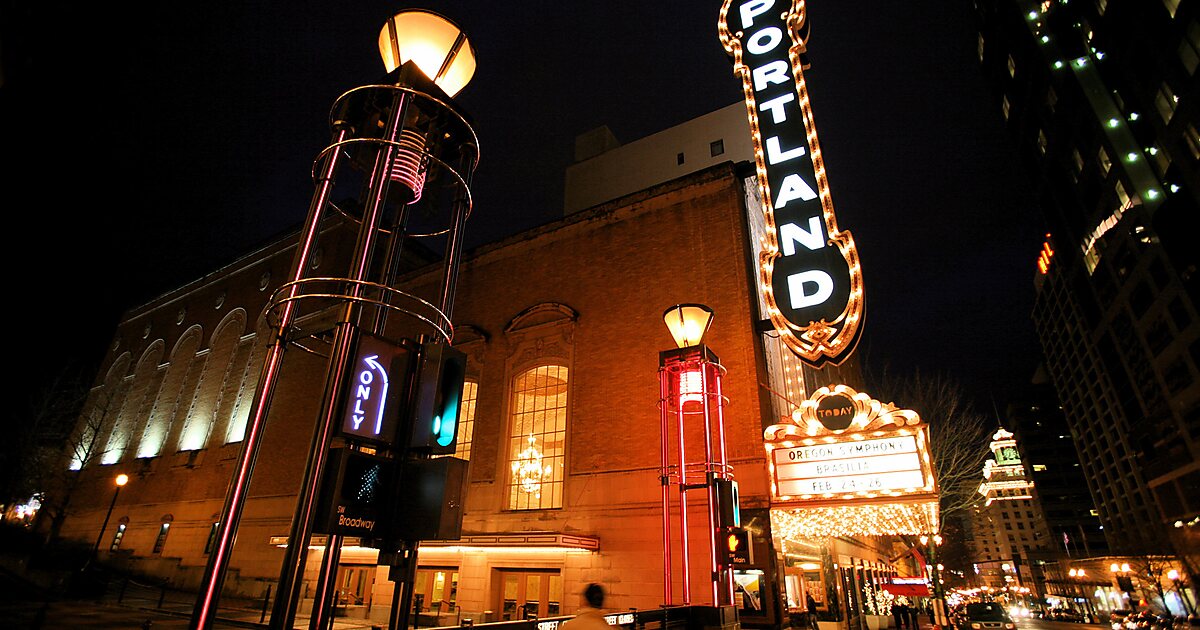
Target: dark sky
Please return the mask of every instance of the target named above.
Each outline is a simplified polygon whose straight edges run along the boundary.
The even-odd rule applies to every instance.
[[[601,2],[301,2],[257,3],[93,3],[69,11],[57,3],[4,3],[0,24],[5,155],[3,204],[8,216],[6,331],[16,340],[7,364],[22,371],[12,392],[27,390],[64,362],[93,362],[104,350],[120,312],[201,275],[300,222],[311,194],[310,161],[328,139],[327,110],[339,93],[383,76],[374,41],[385,17],[404,7],[432,8],[458,21],[477,48],[479,72],[457,100],[474,118],[482,149],[469,242],[474,245],[553,220],[561,213],[562,180],[577,134],[606,123],[621,141],[630,141],[740,100],[740,86],[715,35],[719,1]],[[977,65],[968,3],[812,0],[809,86],[840,225],[854,233],[861,254],[868,302],[862,353],[874,370],[951,372],[965,382],[973,396],[1000,400],[1027,381],[1038,359],[1029,316],[1035,258],[1042,232],[1032,200]]]

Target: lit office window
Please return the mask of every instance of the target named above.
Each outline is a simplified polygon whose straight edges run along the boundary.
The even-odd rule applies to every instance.
[[[1179,99],[1168,84],[1164,81],[1161,85],[1155,99],[1155,105],[1163,120],[1169,123],[1174,114]]]

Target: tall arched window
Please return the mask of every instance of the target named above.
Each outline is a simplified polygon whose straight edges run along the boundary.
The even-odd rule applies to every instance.
[[[463,390],[462,401],[456,446],[455,457],[470,460],[473,434],[476,403],[478,392],[478,382],[471,380],[465,380]]]
[[[517,374],[513,381],[509,438],[509,458],[507,509],[515,510],[561,508],[563,503],[563,481],[565,474],[565,464],[568,391],[568,368],[562,365],[543,365]]]

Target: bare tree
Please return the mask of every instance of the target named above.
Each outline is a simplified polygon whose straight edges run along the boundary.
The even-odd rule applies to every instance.
[[[116,394],[111,388],[101,386],[90,390],[81,375],[64,372],[32,396],[26,408],[16,413],[23,415],[20,424],[24,429],[6,451],[9,466],[5,500],[23,500],[36,496],[41,502],[34,527],[40,530],[48,526],[46,538],[50,542],[57,537],[68,515],[73,497],[80,483],[79,469],[99,460],[103,454],[102,437]]]
[[[878,388],[880,394],[877,398],[916,411],[929,426],[931,454],[939,486],[940,526],[944,529],[948,519],[967,516],[978,498],[978,489],[981,482],[983,465],[989,454],[989,439],[996,425],[990,418],[976,410],[957,383],[945,375],[926,376],[918,372],[909,377],[899,378],[885,371]]]

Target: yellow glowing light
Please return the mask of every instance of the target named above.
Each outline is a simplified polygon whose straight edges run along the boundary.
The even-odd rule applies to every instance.
[[[471,79],[477,66],[473,47],[456,24],[438,14],[426,11],[411,10],[398,13],[389,19],[382,28],[378,40],[379,50],[387,72],[391,72],[408,61],[414,62],[428,78],[432,80],[450,96],[457,94]]]
[[[704,335],[711,326],[714,314],[712,309],[702,304],[678,304],[666,310],[663,315],[664,321],[679,349],[700,344]]]
[[[920,535],[935,531],[938,517],[938,504],[935,500],[900,503],[879,503],[856,505],[831,506],[797,509],[775,509],[771,511],[772,521],[785,539],[809,538],[823,538],[833,536],[876,535]]]
[[[120,474],[115,478],[114,482],[118,487],[122,487],[128,483],[129,479],[128,475],[124,474]]]

